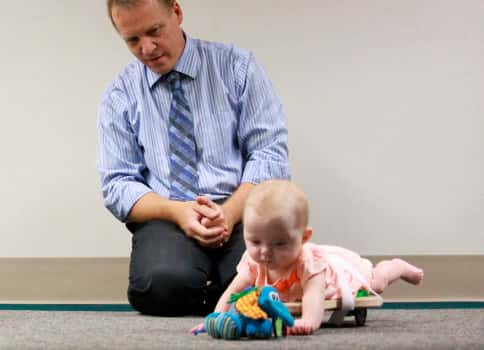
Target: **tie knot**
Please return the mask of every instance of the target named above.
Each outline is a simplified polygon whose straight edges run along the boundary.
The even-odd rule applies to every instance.
[[[176,89],[180,87],[181,75],[179,72],[175,71],[172,71],[168,73],[166,77],[166,80],[170,85],[172,89],[172,90]]]

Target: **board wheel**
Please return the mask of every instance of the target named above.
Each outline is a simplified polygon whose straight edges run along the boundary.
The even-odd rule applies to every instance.
[[[356,308],[354,311],[355,322],[357,326],[364,326],[366,321],[367,315],[367,309],[365,308]]]

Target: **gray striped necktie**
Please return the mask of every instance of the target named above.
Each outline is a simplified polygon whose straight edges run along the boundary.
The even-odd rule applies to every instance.
[[[184,94],[181,84],[181,79],[182,75],[179,72],[173,71],[168,74],[166,79],[170,85],[172,93],[172,99],[169,117],[170,126],[169,124],[170,160],[170,178],[171,182],[170,189],[170,199],[186,201],[195,199],[198,194],[198,179],[196,149],[196,144],[194,136],[194,127],[192,114]]]

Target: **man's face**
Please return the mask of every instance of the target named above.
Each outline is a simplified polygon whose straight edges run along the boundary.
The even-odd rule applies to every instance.
[[[160,74],[164,74],[172,70],[182,53],[184,48],[185,42],[182,31],[180,26],[183,19],[183,14],[181,9],[176,1],[171,9],[159,4],[159,0],[146,0],[136,6],[132,7],[113,6],[112,11],[112,15],[113,21],[119,33],[126,43],[130,51],[144,64],[149,67],[152,71]]]

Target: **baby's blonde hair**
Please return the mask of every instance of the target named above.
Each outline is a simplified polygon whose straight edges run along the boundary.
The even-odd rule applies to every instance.
[[[309,207],[307,198],[304,191],[292,182],[287,180],[268,180],[254,187],[246,201],[244,212],[244,221],[247,208],[252,209],[260,215],[265,217],[278,216],[282,216],[288,218],[293,218],[295,228],[305,229],[307,227],[309,218]]]

